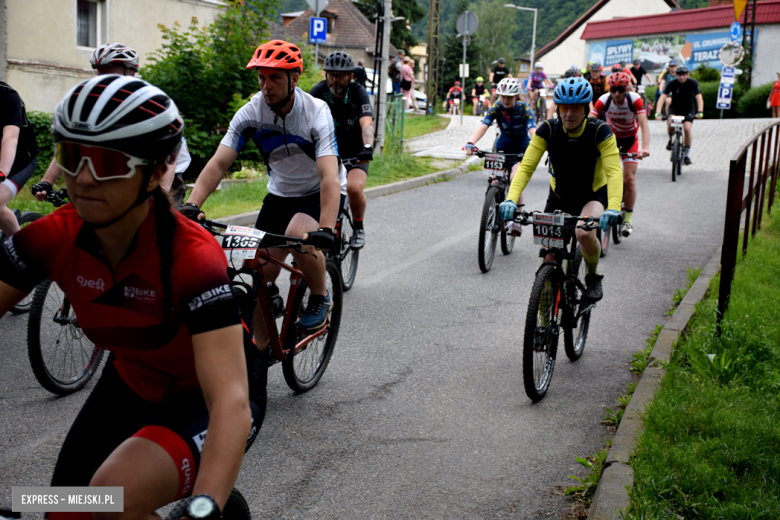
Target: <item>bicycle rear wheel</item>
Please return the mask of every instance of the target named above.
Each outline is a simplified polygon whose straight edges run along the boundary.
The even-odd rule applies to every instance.
[[[490,186],[485,197],[480,224],[478,258],[480,270],[484,273],[488,272],[492,266],[497,242],[499,220],[497,203],[499,190],[498,186]]]
[[[582,292],[579,286],[574,281],[566,281],[566,301],[564,321],[564,343],[566,355],[572,362],[580,358],[583,352],[589,328],[590,311],[577,318],[578,314],[583,307]],[[570,268],[570,273],[575,274],[578,280],[584,285],[587,268],[583,259],[579,245],[577,245],[575,256]]]
[[[532,401],[537,402],[544,397],[548,389],[553,372],[557,353],[558,335],[558,317],[560,313],[560,288],[554,266],[546,265],[539,270],[536,276],[529,301],[525,328],[523,350],[523,380],[526,393]]]
[[[620,244],[623,238],[622,234],[623,228],[623,223],[625,220],[625,212],[623,209],[621,212],[621,217],[620,224],[612,226],[612,239],[615,244]]]
[[[84,334],[66,296],[57,284],[48,279],[36,286],[29,316],[27,340],[30,363],[35,377],[46,390],[59,395],[67,395],[81,389],[92,377],[100,364],[104,351],[93,344]]]
[[[332,355],[339,331],[342,308],[342,283],[339,269],[332,260],[326,259],[326,287],[333,301],[333,306],[324,333],[311,341],[295,354],[296,345],[313,333],[298,330],[295,322],[291,323],[284,348],[289,351],[282,363],[284,378],[290,388],[297,393],[308,391],[318,383],[327,367]],[[308,286],[300,281],[294,300],[292,320],[297,321],[305,310],[310,293]]]
[[[350,242],[354,232],[352,225],[351,216],[349,213],[342,213],[340,217],[340,224],[339,257],[340,259],[339,264],[341,273],[343,290],[348,291],[352,286],[354,282],[358,265],[360,251],[350,248]]]
[[[12,314],[21,314],[29,312],[31,308],[34,295],[32,291],[29,295],[9,310]],[[38,212],[23,212],[18,220],[18,225],[22,228],[35,221],[43,217]]]
[[[672,182],[676,182],[676,178],[678,174],[679,170],[679,150],[680,144],[678,139],[674,138],[672,149]]]

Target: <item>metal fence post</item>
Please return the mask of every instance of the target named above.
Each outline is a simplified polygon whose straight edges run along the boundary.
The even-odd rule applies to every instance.
[[[751,238],[754,238],[757,230],[757,223],[760,218],[759,211],[759,204],[762,192],[761,180],[763,176],[762,168],[764,159],[766,134],[761,135],[761,146],[758,164],[758,171],[756,177],[756,183],[753,202],[754,206],[754,213],[751,234]]]
[[[739,159],[730,161],[726,211],[721,262],[721,275],[719,291],[717,325],[720,335],[720,323],[725,313],[727,306],[733,274],[736,263],[740,218],[742,211],[746,158],[743,154]]]
[[[768,205],[768,214],[771,214],[771,211],[774,199],[775,192],[778,173],[778,169],[780,168],[780,162],[778,159],[778,153],[780,153],[780,127],[775,126],[773,130],[774,130],[775,143],[773,160],[771,172],[772,179],[770,189]]]
[[[751,203],[753,195],[753,188],[755,171],[755,167],[757,147],[757,142],[754,142],[751,148],[751,163],[750,176],[748,184],[748,193],[746,198],[747,203],[745,208],[744,201],[741,210],[746,208],[746,214],[745,227],[743,237],[743,243],[742,254],[745,255],[747,250],[750,227],[751,209]]]

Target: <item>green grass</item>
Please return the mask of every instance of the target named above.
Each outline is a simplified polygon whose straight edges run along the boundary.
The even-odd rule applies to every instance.
[[[33,175],[17,195],[7,206],[11,209],[18,209],[23,212],[28,211],[34,211],[44,215],[51,213],[56,209],[51,203],[45,201],[41,202],[37,201],[30,191],[30,187],[39,182],[44,174],[37,175]],[[60,182],[55,188],[60,188],[64,187],[64,183],[61,179]]]
[[[404,138],[409,139],[445,129],[449,126],[450,119],[439,115],[430,116],[406,114],[404,124]]]
[[[210,195],[201,208],[206,214],[207,218],[218,218],[258,210],[262,205],[262,201],[267,193],[267,177],[256,181],[243,183],[237,183],[230,185],[223,184],[223,189],[216,191]]]
[[[431,165],[434,159],[425,157],[416,157],[406,153],[377,157],[371,162],[366,187],[378,186],[400,181],[421,176],[441,170],[441,169]]]
[[[780,518],[780,323],[780,217],[776,209],[773,218],[764,218],[764,229],[750,245],[747,255],[737,263],[729,308],[722,322],[722,336],[715,335],[715,317],[718,277],[713,280],[709,297],[698,304],[696,314],[686,335],[677,347],[655,399],[643,415],[645,430],[638,443],[632,465],[636,477],[627,518],[640,519],[684,518],[736,520]]]

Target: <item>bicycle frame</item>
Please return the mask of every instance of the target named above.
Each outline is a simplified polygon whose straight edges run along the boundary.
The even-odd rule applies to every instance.
[[[284,348],[286,343],[293,317],[295,294],[299,286],[300,281],[306,282],[303,273],[292,265],[286,263],[271,256],[263,249],[258,249],[256,258],[243,260],[243,264],[240,269],[228,268],[231,281],[239,274],[246,274],[251,276],[253,280],[253,289],[254,302],[262,294],[262,301],[265,305],[263,316],[274,358],[279,361],[283,360],[290,350]],[[277,325],[272,302],[268,295],[266,277],[263,271],[263,267],[268,264],[272,264],[290,272],[290,288],[287,296],[285,313],[280,332]],[[292,352],[294,355],[316,338],[326,333],[330,321],[329,317],[324,326],[317,331],[308,335],[295,345]],[[252,343],[256,345],[254,336],[242,316],[242,325],[244,332],[250,336]],[[254,305],[251,309],[254,313]]]

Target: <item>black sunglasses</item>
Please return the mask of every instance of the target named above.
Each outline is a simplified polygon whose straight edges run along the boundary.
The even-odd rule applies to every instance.
[[[625,88],[621,87],[612,87],[610,90],[610,92],[617,93],[623,93],[627,90]]]

